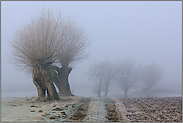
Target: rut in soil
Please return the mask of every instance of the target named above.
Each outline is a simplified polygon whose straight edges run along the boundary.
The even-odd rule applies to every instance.
[[[74,122],[82,122],[86,115],[87,115],[88,111],[89,104],[91,100],[90,98],[86,99],[88,98],[85,98],[81,100],[81,105],[76,108],[73,115],[68,119],[72,120]]]
[[[115,101],[114,101],[110,99],[106,99],[105,102],[105,103],[107,114],[106,118],[107,118],[109,122],[120,122],[121,121],[119,110],[118,112],[115,105]]]

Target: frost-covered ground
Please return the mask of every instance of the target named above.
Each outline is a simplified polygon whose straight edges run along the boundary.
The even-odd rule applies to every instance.
[[[98,98],[94,97],[90,99],[93,101],[90,102],[88,111],[87,115],[83,121],[88,122],[106,122],[107,120],[107,118],[103,116],[107,115],[106,114],[105,107],[106,109],[104,101],[102,101],[102,98]]]
[[[46,122],[57,121],[59,117],[59,121],[67,121],[67,117],[69,117],[74,112],[74,108],[78,106],[79,104],[79,100],[83,97],[72,97],[72,99],[70,98],[61,98],[61,100],[59,101],[40,102],[35,102],[36,97],[17,97],[13,98],[2,98],[1,120],[4,122],[38,122],[36,121]]]
[[[38,122],[36,121],[45,122],[86,122],[104,122],[115,121],[120,122],[124,121],[147,122],[182,122],[182,96],[178,97],[166,97],[162,98],[158,97],[150,98],[101,98],[93,97],[87,98],[83,97],[79,97],[62,97],[59,101],[39,102],[35,102],[36,97],[26,97],[6,98],[2,98],[1,115],[1,120],[4,122]]]

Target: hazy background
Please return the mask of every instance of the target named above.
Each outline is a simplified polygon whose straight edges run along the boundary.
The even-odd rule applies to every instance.
[[[143,1],[139,2],[129,1],[130,2],[122,1],[113,1],[101,2],[95,1],[91,2],[87,1],[77,2],[62,1],[46,2],[43,1],[39,2],[22,2],[3,1],[1,4],[1,97],[12,96],[37,96],[37,91],[34,84],[33,84],[31,75],[27,74],[23,71],[18,71],[13,65],[9,63],[8,58],[11,55],[10,42],[16,30],[22,26],[32,18],[38,14],[43,7],[50,6],[62,12],[67,17],[71,17],[84,28],[89,38],[91,43],[87,50],[90,54],[89,58],[81,62],[76,63],[73,67],[73,70],[69,76],[69,80],[72,92],[77,95],[84,96],[96,96],[96,94],[92,93],[92,87],[93,81],[89,80],[86,73],[89,67],[93,63],[108,59],[112,61],[121,59],[131,58],[138,63],[144,65],[154,62],[163,67],[164,73],[163,77],[157,87],[166,90],[170,90],[173,92],[181,93],[182,85],[182,1]],[[112,89],[113,93],[123,93],[123,91],[118,89]]]

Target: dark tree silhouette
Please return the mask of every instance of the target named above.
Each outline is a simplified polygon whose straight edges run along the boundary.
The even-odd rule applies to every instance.
[[[85,48],[85,37],[84,33],[79,29],[81,28],[76,27],[74,23],[69,20],[64,19],[61,15],[57,15],[52,11],[48,9],[43,9],[38,17],[34,19],[29,23],[21,28],[16,32],[11,44],[12,48],[12,63],[16,65],[20,70],[25,70],[32,74],[33,78],[33,82],[37,88],[38,94],[38,99],[44,98],[47,90],[47,94],[48,99],[52,99],[59,100],[59,97],[54,85],[53,82],[64,92],[64,89],[69,90],[68,80],[68,76],[72,69],[68,67],[70,62],[84,58],[83,51]],[[59,66],[58,68],[59,64],[63,65],[60,69]]]
[[[52,66],[52,67],[54,70],[54,74],[55,76],[54,81],[59,90],[59,94],[63,95],[64,96],[73,96],[72,92],[71,94],[70,86],[68,80],[69,75],[72,70],[72,69],[69,65],[73,62],[80,61],[83,59],[87,58],[87,54],[83,51],[87,48],[88,42],[86,35],[82,29],[77,26],[74,22],[68,21],[66,27],[64,34],[67,35],[64,39],[64,44],[62,48],[57,52],[57,56],[59,64],[58,66]],[[60,66],[62,67],[57,67]]]

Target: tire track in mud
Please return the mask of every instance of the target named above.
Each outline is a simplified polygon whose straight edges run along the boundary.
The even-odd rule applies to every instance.
[[[115,103],[115,101],[111,99],[105,99],[104,103],[105,101],[106,110],[107,114],[106,112],[106,117],[108,120],[108,122],[120,122],[122,118],[120,113],[117,109]]]
[[[88,112],[89,102],[90,104],[91,98],[83,98],[81,101],[81,105],[78,106],[75,110],[73,115],[71,115],[71,118],[70,116],[69,121],[76,122],[83,122],[83,120],[87,114]]]
[[[90,102],[100,101],[104,105],[106,114],[102,116],[106,118],[107,122],[121,122],[122,120],[122,116],[117,107],[116,108],[116,104],[114,100],[110,98],[96,99],[87,98],[83,98],[81,101],[81,104],[75,109],[74,113],[69,119],[69,121],[74,122],[84,122],[84,118],[86,122],[87,121],[89,121],[85,118],[87,118],[89,107]],[[97,118],[100,118],[95,116],[95,117],[91,119],[94,119],[95,121],[99,121],[102,120]],[[98,114],[101,114],[101,110],[99,110],[100,113]],[[97,107],[100,108],[102,107]],[[90,108],[92,108],[91,106]],[[96,117],[97,119],[95,119]]]

